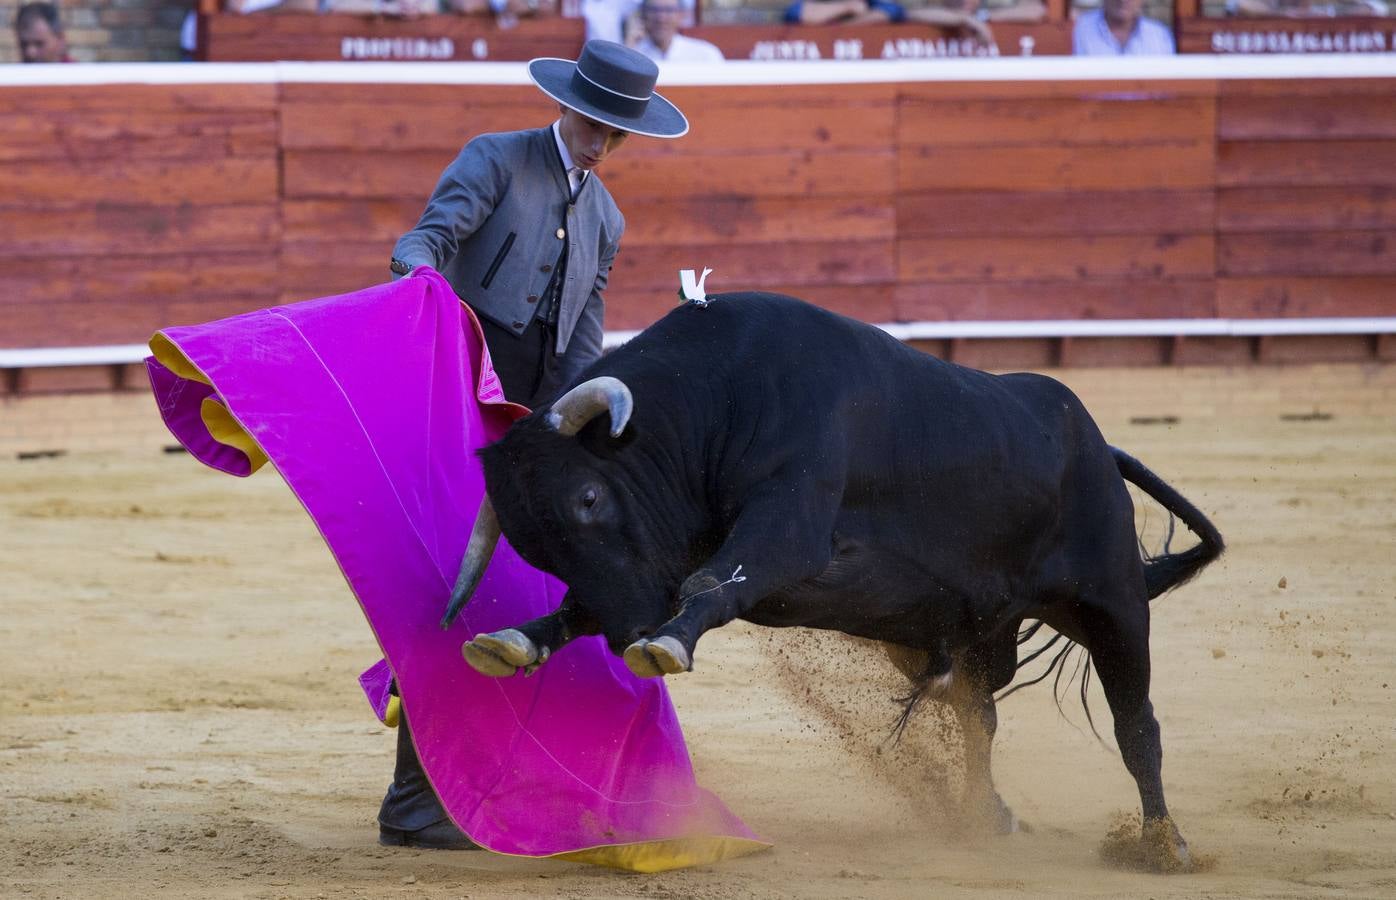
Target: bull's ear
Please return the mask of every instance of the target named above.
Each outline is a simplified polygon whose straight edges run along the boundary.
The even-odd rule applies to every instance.
[[[609,415],[603,413],[583,427],[576,437],[585,450],[595,456],[605,459],[611,458],[628,446],[637,438],[638,433],[633,420],[627,424],[619,437],[610,436],[611,421]]]

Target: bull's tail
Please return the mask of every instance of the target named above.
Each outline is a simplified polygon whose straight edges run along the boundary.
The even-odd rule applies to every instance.
[[[1206,566],[1221,555],[1224,549],[1224,542],[1220,533],[1201,511],[1137,459],[1117,448],[1110,447],[1120,473],[1127,482],[1135,485],[1179,519],[1200,539],[1198,544],[1187,550],[1177,553],[1169,552],[1166,543],[1162,553],[1155,555],[1145,554],[1145,578],[1149,599],[1153,599],[1193,578]]]

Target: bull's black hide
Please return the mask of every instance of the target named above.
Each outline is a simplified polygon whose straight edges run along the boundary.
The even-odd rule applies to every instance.
[[[1076,395],[1052,378],[1031,374],[991,375],[921,354],[872,327],[781,295],[739,293],[718,296],[709,307],[681,306],[585,372],[583,386],[516,423],[503,439],[482,451],[488,491],[499,526],[526,561],[559,577],[570,589],[557,613],[474,641],[464,649],[475,667],[497,676],[536,666],[576,636],[600,633],[640,676],[688,670],[702,634],[739,617],[763,625],[831,629],[922,651],[920,681],[954,700],[971,739],[970,767],[983,776],[982,803],[1007,827],[1012,820],[987,778],[989,745],[995,725],[993,693],[1013,680],[1019,625],[1037,618],[1089,650],[1107,696],[1124,762],[1138,783],[1146,822],[1164,828],[1177,860],[1187,852],[1168,819],[1161,782],[1159,729],[1149,700],[1149,599],[1193,576],[1223,550],[1221,536],[1199,511],[1136,460],[1109,446]],[[1127,480],[1181,518],[1202,541],[1188,551],[1141,559]],[[485,561],[478,534],[452,604],[463,604]]]

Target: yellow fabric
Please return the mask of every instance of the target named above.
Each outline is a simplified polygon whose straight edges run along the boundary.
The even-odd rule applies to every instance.
[[[395,728],[399,726],[401,711],[401,702],[400,698],[396,696],[391,696],[387,705],[382,720],[384,725],[390,728]]]
[[[149,341],[150,350],[159,363],[179,377],[211,386],[211,382],[184,354],[179,348],[162,333],[156,333]]]
[[[202,421],[212,437],[219,442],[241,451],[249,460],[251,472],[255,472],[268,462],[268,457],[225,407],[211,397],[205,397],[200,408]]]
[[[210,397],[203,400],[200,409],[201,419],[212,437],[217,441],[242,452],[249,460],[251,472],[255,472],[268,462],[267,456],[253,439],[222,404]],[[212,386],[210,379],[192,363],[176,345],[162,333],[157,333],[149,340],[149,346],[154,356],[159,363],[181,378]]]
[[[670,840],[603,846],[553,855],[548,858],[580,862],[645,873],[651,873],[711,863],[741,856],[769,848],[771,844],[754,840],[731,837],[696,837]]]

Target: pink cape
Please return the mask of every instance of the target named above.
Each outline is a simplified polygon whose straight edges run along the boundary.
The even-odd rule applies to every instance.
[[[475,634],[512,626],[557,608],[564,585],[524,563],[502,539],[473,601],[449,631],[438,627],[484,487],[475,450],[497,438],[525,410],[505,402],[476,321],[438,272],[419,268],[409,278],[350,294],[259,311],[202,325],[164,329],[152,338],[148,371],[161,413],[169,429],[198,460],[243,477],[271,460],[319,528],[365,614],[396,681],[423,766],[451,818],[476,842],[495,852],[529,856],[559,856],[648,872],[713,861],[767,847],[712,794],[697,786],[678,722],[661,681],[638,679],[596,637],[577,640],[553,656],[534,676],[494,679],[478,674],[461,658],[460,645]],[[369,670],[364,683],[381,695],[388,672]]]

